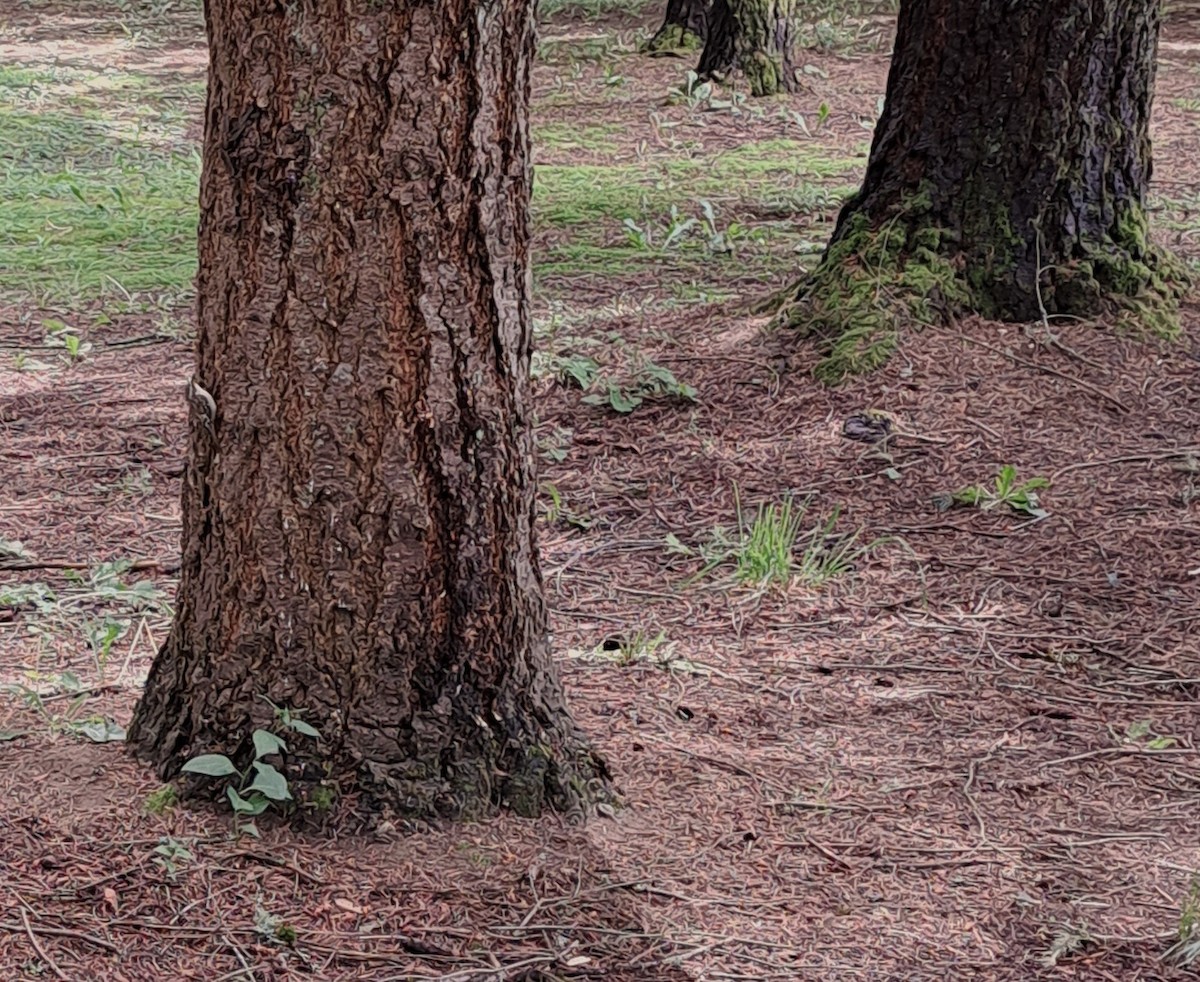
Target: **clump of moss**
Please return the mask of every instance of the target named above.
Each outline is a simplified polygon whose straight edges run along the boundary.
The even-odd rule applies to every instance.
[[[663,55],[699,52],[705,46],[702,38],[681,24],[670,24],[665,26],[644,44],[643,49],[644,53]]]
[[[824,342],[824,356],[813,370],[817,377],[831,385],[884,364],[896,348],[901,329],[930,325],[967,311],[1004,318],[1044,314],[1082,317],[1115,316],[1119,327],[1170,339],[1179,335],[1179,298],[1191,279],[1184,265],[1170,253],[1149,241],[1145,211],[1136,205],[1126,209],[1103,242],[1090,246],[1081,257],[1037,270],[1040,286],[1036,307],[1029,296],[1013,307],[1015,258],[1026,245],[1004,220],[993,225],[989,235],[967,236],[967,241],[993,242],[987,254],[964,256],[963,237],[938,227],[931,218],[927,196],[917,194],[884,223],[872,222],[865,213],[852,211],[843,222],[817,268],[796,288],[781,310],[784,323]]]
[[[750,86],[752,96],[761,97],[780,94],[787,91],[784,59],[780,56],[772,56],[762,51],[756,51],[743,61],[742,67]]]
[[[1140,334],[1172,339],[1180,335],[1179,301],[1192,280],[1186,268],[1178,258],[1150,241],[1144,208],[1135,205],[1125,209],[1117,220],[1111,239],[1091,250],[1086,257],[1053,271],[1052,301],[1055,311],[1082,314],[1115,313],[1118,326]]]
[[[814,369],[815,376],[832,385],[850,375],[864,373],[883,365],[895,349],[901,327],[931,325],[958,310],[970,308],[970,293],[959,267],[941,253],[942,233],[938,228],[909,224],[898,217],[874,229],[864,214],[851,214],[816,269],[800,286],[797,299],[780,312],[785,324],[826,342],[825,356]]]

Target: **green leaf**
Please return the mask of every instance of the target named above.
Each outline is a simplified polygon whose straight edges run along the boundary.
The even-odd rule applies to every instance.
[[[245,798],[230,784],[226,789],[227,797],[236,814],[256,816],[263,813],[269,805],[269,800],[260,794],[250,794]]]
[[[256,825],[253,822],[247,821],[239,824],[238,829],[239,834],[247,834],[257,838],[261,837]]]
[[[1016,478],[1016,468],[1012,465],[1005,465],[1000,468],[996,481],[997,492],[1000,497],[1005,497],[1009,491],[1013,488]]]
[[[562,358],[560,362],[561,374],[573,380],[582,389],[589,388],[599,372],[599,366],[596,361],[586,356],[575,355]]]
[[[271,765],[256,760],[254,767],[256,772],[254,781],[247,790],[251,792],[258,792],[273,800],[278,801],[290,800],[292,796],[288,789],[287,781],[284,775]]]
[[[75,731],[94,743],[119,742],[124,741],[126,736],[126,730],[115,722],[106,718],[78,723]]]
[[[256,729],[252,736],[256,759],[288,750],[284,741],[269,731],[262,729]]]
[[[612,409],[623,414],[630,413],[640,405],[643,400],[635,394],[627,393],[618,386],[610,385],[607,394],[607,400]]]
[[[320,735],[319,731],[314,727],[308,723],[298,719],[292,719],[289,724],[291,729],[298,733],[315,739],[319,739]]]
[[[29,731],[0,730],[0,743],[13,741],[25,735]]]
[[[884,469],[882,473],[888,478],[893,481],[899,481],[902,479],[902,475],[900,471],[892,466]]]
[[[192,758],[182,765],[181,771],[185,773],[193,773],[205,776],[220,777],[237,774],[237,770],[228,757],[218,754],[204,754]]]

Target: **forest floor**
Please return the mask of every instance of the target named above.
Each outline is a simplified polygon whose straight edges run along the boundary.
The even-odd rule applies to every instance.
[[[165,803],[155,776],[129,758],[118,738],[169,620],[178,550],[198,158],[205,58],[201,22],[191,3],[39,3],[7,3],[0,45],[0,979],[404,980],[1164,979],[1193,977],[1169,956],[1200,951],[1200,310],[1187,305],[1183,340],[1146,343],[1099,325],[963,323],[910,335],[883,371],[834,389],[813,382],[814,347],[747,314],[749,304],[797,277],[819,254],[840,200],[859,180],[887,74],[887,20],[814,29],[804,92],[756,104],[726,90],[688,92],[687,61],[637,54],[658,13],[547,4],[535,78],[537,390],[543,489],[542,552],[559,659],[576,717],[615,770],[623,807],[582,827],[509,817],[409,834],[385,827],[356,835],[331,813],[324,833],[301,835],[264,823],[262,839],[231,839],[229,815]],[[1200,271],[1200,23],[1169,18],[1156,100],[1153,220],[1157,237]],[[806,572],[782,588],[741,586],[725,561],[748,518],[789,498],[804,507],[797,558]],[[945,494],[993,481],[1010,464],[1021,481],[1044,476],[1043,515],[945,504]],[[876,447],[842,438],[844,420],[867,409],[890,412],[897,433]]]

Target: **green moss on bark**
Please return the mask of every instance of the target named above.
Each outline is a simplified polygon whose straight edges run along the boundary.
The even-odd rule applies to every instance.
[[[750,87],[752,96],[759,97],[774,95],[786,92],[784,59],[782,55],[773,55],[763,51],[756,51],[744,60],[743,69]]]
[[[820,339],[825,345],[824,357],[813,370],[816,377],[832,385],[848,376],[873,370],[885,363],[897,346],[900,328],[933,324],[954,311],[969,306],[970,293],[960,269],[941,253],[943,232],[931,226],[911,228],[895,219],[874,230],[864,214],[851,215],[817,268],[800,286],[798,299],[781,312],[787,325]]]
[[[646,42],[643,50],[649,54],[659,54],[692,53],[701,51],[704,46],[704,39],[683,25],[677,24],[670,24],[664,26],[661,30]]]
[[[912,197],[900,213],[876,228],[862,212],[849,215],[818,266],[791,294],[795,299],[783,308],[784,323],[824,342],[824,356],[814,369],[815,376],[830,384],[880,367],[897,347],[900,330],[932,324],[968,312],[999,319],[1012,318],[1008,306],[1015,268],[1030,247],[1011,227],[1002,201],[968,210],[978,230],[988,235],[949,231],[932,223],[924,196]],[[1179,334],[1179,300],[1190,279],[1184,266],[1168,252],[1150,242],[1144,209],[1132,206],[1123,213],[1110,238],[1065,265],[1038,265],[1038,303],[1047,316],[1114,317],[1120,327],[1171,339]],[[963,241],[988,242],[987,248],[968,255],[962,248]]]
[[[1147,216],[1141,206],[1129,205],[1119,217],[1109,240],[1089,250],[1083,258],[1049,271],[1048,302],[1054,312],[1090,316],[1114,315],[1122,328],[1163,338],[1175,338],[1180,334],[1179,305],[1182,293],[1192,283],[1185,267],[1174,255],[1149,241]]]

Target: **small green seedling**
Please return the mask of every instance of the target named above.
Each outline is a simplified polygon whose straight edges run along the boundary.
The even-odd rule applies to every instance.
[[[1000,470],[995,480],[994,489],[978,485],[962,488],[951,495],[952,503],[970,505],[987,511],[1000,505],[1006,505],[1013,510],[1038,518],[1048,517],[1048,512],[1042,508],[1037,491],[1049,486],[1049,480],[1043,477],[1034,477],[1018,483],[1016,467],[1006,464]]]
[[[255,931],[265,939],[287,945],[294,945],[298,937],[296,927],[281,917],[269,912],[259,899],[256,903],[254,922]]]
[[[625,667],[638,662],[654,660],[656,652],[668,642],[666,632],[660,629],[655,635],[643,628],[638,628],[625,634],[608,638],[599,646],[598,653],[610,659],[618,666]]]
[[[64,322],[56,319],[48,319],[42,322],[47,332],[44,341],[46,347],[64,348],[71,363],[79,360],[91,350],[91,344],[85,342],[75,333],[75,329]]]
[[[693,401],[697,400],[697,391],[691,386],[679,381],[673,372],[647,358],[642,358],[636,365],[629,379],[620,381],[611,377],[597,379],[603,390],[584,396],[582,401],[586,404],[596,406],[606,406],[621,414],[631,413],[648,400],[675,399]]]
[[[195,858],[187,843],[170,836],[164,836],[154,848],[152,857],[154,862],[163,868],[169,877],[174,880],[181,865],[189,863]]]
[[[293,799],[285,775],[265,759],[289,751],[284,740],[271,731],[260,728],[253,731],[254,758],[245,770],[239,770],[229,757],[222,754],[202,754],[188,760],[181,768],[182,772],[207,777],[237,779],[226,783],[225,792],[233,811],[235,835],[248,834],[258,837],[259,833],[253,819],[270,807],[283,808]],[[295,712],[272,704],[279,726],[312,738],[319,738],[319,731],[298,717]]]
[[[1119,742],[1126,744],[1134,744],[1143,746],[1150,750],[1160,750],[1174,746],[1177,742],[1175,738],[1157,733],[1151,720],[1143,718],[1128,725],[1122,738]]]
[[[543,513],[548,524],[553,525],[562,522],[568,525],[584,530],[591,528],[595,521],[584,514],[578,513],[565,502],[562,494],[553,482],[544,482],[540,487],[540,491],[548,497],[549,501],[542,504]]]
[[[125,739],[125,730],[111,718],[100,714],[83,715],[83,710],[90,694],[75,673],[67,671],[54,676],[28,669],[24,674],[31,683],[50,681],[52,688],[47,691],[42,691],[23,681],[0,686],[0,692],[16,696],[23,702],[26,708],[39,716],[47,726],[51,734],[65,734],[86,739],[95,743],[119,742]],[[68,698],[66,709],[60,712],[51,709],[49,703],[60,698]]]
[[[143,807],[146,812],[153,815],[161,815],[172,809],[178,802],[178,795],[174,786],[168,784],[147,795]]]

